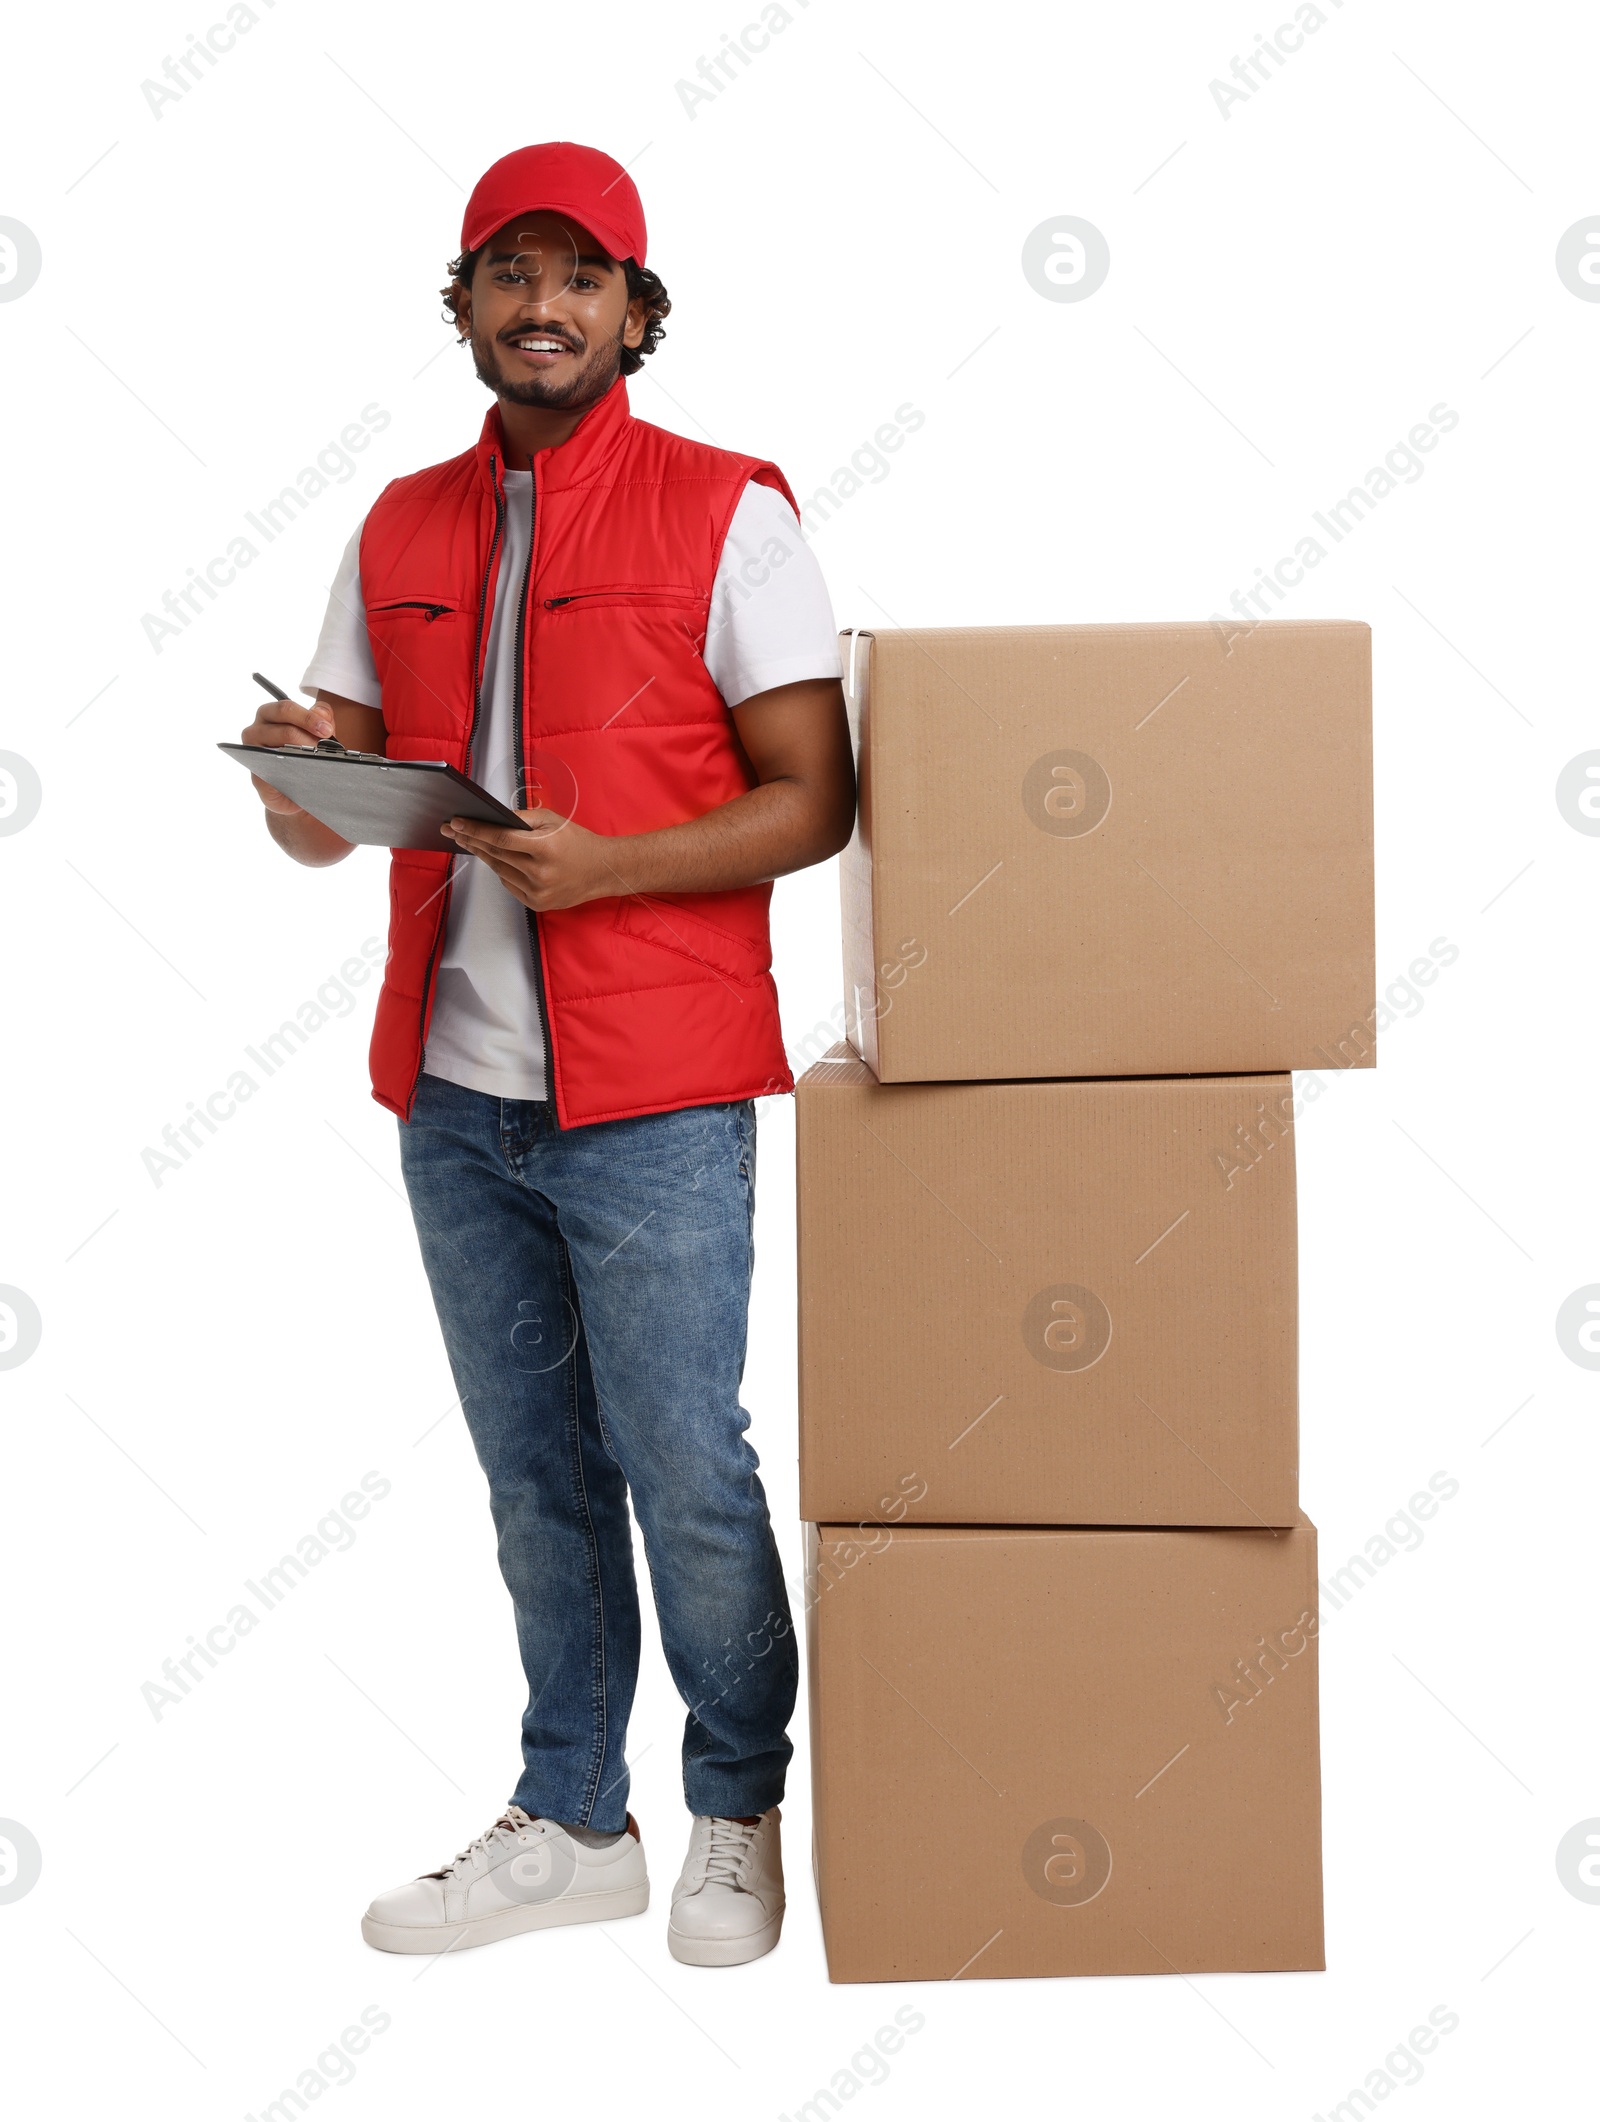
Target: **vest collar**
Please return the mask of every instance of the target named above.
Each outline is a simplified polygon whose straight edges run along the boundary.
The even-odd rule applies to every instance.
[[[581,486],[594,478],[621,446],[632,420],[624,379],[620,375],[605,395],[585,412],[572,434],[559,447],[537,453],[540,488],[547,493]],[[490,406],[476,448],[478,475],[492,493],[506,462],[506,445],[498,401]]]

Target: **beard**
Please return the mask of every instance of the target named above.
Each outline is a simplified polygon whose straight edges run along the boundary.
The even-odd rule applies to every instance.
[[[475,371],[480,382],[502,400],[532,407],[564,409],[591,404],[604,395],[621,372],[621,341],[603,340],[575,364],[573,371],[561,382],[540,374],[518,379],[507,379],[498,367],[498,342],[473,330],[470,341]]]

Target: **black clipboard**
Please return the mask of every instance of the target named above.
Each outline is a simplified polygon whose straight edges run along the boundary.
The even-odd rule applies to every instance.
[[[223,742],[217,747],[351,843],[450,853],[454,850],[440,828],[453,817],[525,831],[518,814],[443,761],[402,761],[350,750],[330,738],[313,746],[262,747]]]

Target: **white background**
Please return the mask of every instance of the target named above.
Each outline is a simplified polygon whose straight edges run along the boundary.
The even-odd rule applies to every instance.
[[[982,2107],[1273,2118],[1326,2113],[1439,2004],[1460,2018],[1398,2106],[1455,2118],[1579,2100],[1600,1918],[1557,1879],[1559,1837],[1600,1810],[1593,1704],[1595,1378],[1557,1346],[1557,1307],[1600,1274],[1594,1218],[1594,840],[1557,811],[1559,769],[1599,742],[1591,598],[1599,311],[1557,278],[1557,239],[1600,206],[1592,101],[1600,32],[1587,9],[1347,2],[1250,98],[1221,113],[1208,85],[1293,10],[1150,0],[1137,8],[951,10],[813,0],[718,97],[687,112],[674,85],[758,11],[613,1],[600,11],[281,2],[158,118],[140,87],[223,9],[88,4],[12,24],[0,206],[43,245],[39,283],[1,311],[9,491],[1,742],[41,777],[37,819],[0,843],[10,1015],[1,1279],[39,1307],[39,1350],[3,1375],[6,1741],[0,1804],[43,1848],[40,1883],[0,1910],[6,2049],[20,2110],[207,2118],[258,2113],[370,2005],[392,2022],[328,2101],[341,2113],[792,2114],[908,2000],[927,2021],[859,2101],[874,2114],[962,2115]],[[631,1744],[658,1901],[646,1919],[411,1964],[370,1953],[356,1923],[371,1894],[447,1856],[490,1820],[513,1779],[521,1680],[482,1497],[399,1192],[394,1123],[366,1094],[371,986],[158,1187],[141,1157],[386,921],[383,856],[298,871],[270,845],[243,776],[210,748],[253,713],[252,667],[297,681],[343,541],[385,480],[468,447],[486,403],[438,313],[466,187],[501,152],[552,135],[600,143],[634,166],[674,316],[632,399],[643,416],[775,458],[808,494],[906,400],[927,422],[814,539],[842,624],[1204,618],[1279,556],[1441,401],[1460,423],[1284,607],[1373,622],[1377,679],[1380,980],[1446,936],[1460,957],[1384,1041],[1379,1071],[1332,1081],[1301,1126],[1305,1500],[1336,1566],[1441,1469],[1460,1494],[1325,1627],[1327,1975],[829,1987],[810,1885],[803,1717],[786,1823],[792,1903],[780,1951],[732,1974],[678,1968],[661,1935],[683,1835],[675,1700],[651,1638]],[[791,1104],[762,1107],[759,1268],[747,1393],[787,1567],[800,1567],[794,1480]],[[159,1723],[139,1691],[371,1468],[393,1483],[358,1535]],[[393,417],[356,465],[157,655],[140,623],[371,402]],[[788,1038],[797,1045],[838,1000],[833,866],[779,886],[774,927]],[[1111,275],[1088,301],[1045,301],[1021,274],[1023,239],[1065,212],[1106,233]]]

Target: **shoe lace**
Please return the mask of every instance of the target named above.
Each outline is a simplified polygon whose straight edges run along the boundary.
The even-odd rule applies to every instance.
[[[727,1817],[709,1816],[700,1867],[701,1883],[737,1887],[740,1875],[759,1828]]]
[[[463,1866],[475,1867],[480,1857],[486,1856],[491,1848],[505,1846],[515,1840],[528,1827],[535,1822],[519,1808],[510,1808],[444,1867],[422,1876],[444,1880]]]

